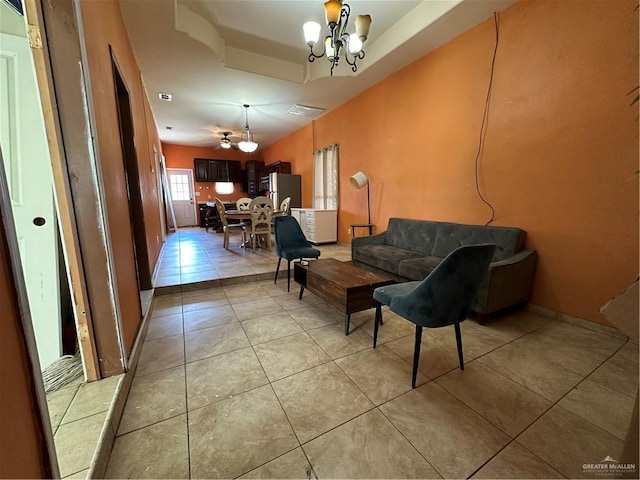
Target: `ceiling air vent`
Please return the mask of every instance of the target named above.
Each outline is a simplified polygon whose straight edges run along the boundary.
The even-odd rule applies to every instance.
[[[290,108],[287,113],[294,115],[310,117],[315,118],[327,110],[323,108],[307,106],[299,104],[296,104]]]
[[[160,99],[161,100],[169,102],[173,101],[172,100],[172,95],[170,94],[160,92],[158,95]]]

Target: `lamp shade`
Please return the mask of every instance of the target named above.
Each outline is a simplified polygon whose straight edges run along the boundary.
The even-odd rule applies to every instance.
[[[314,46],[318,41],[320,34],[321,26],[316,22],[310,21],[303,24],[303,29],[305,40],[308,45]]]
[[[348,45],[349,51],[350,53],[354,55],[358,53],[362,50],[363,44],[362,42],[357,35],[358,34],[352,33],[349,37]]]
[[[362,171],[355,173],[354,175],[350,177],[350,182],[353,187],[359,189],[367,185],[368,184],[368,180],[366,176]]]
[[[358,15],[355,20],[356,32],[357,36],[362,40],[362,42],[366,41],[368,36],[371,23],[371,15]]]
[[[238,142],[238,148],[242,151],[246,153],[250,153],[255,151],[258,147],[258,143],[251,141],[240,141],[242,142]]]
[[[332,24],[334,25],[338,23],[340,19],[342,5],[341,1],[337,0],[329,0],[324,4],[325,12],[325,17],[327,25],[331,26]]]

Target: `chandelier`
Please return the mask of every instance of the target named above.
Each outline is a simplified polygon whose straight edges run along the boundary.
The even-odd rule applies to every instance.
[[[306,22],[303,26],[305,40],[310,48],[310,53],[308,59],[311,62],[326,55],[331,65],[331,74],[332,76],[334,67],[338,65],[340,55],[343,51],[345,60],[350,66],[353,72],[357,71],[357,59],[363,59],[365,55],[363,45],[367,38],[371,22],[371,15],[357,15],[355,22],[356,33],[349,34],[346,30],[350,14],[350,6],[340,0],[328,0],[324,5],[326,22],[330,31],[324,40],[322,53],[316,54],[313,50],[319,39],[321,27],[317,22],[312,21]]]
[[[242,151],[247,153],[251,153],[255,151],[258,147],[258,143],[254,142],[251,132],[249,128],[248,117],[248,111],[249,105],[244,103],[245,113],[245,132],[243,135],[242,139],[238,144],[238,148]],[[224,146],[223,146],[223,148],[229,148]]]

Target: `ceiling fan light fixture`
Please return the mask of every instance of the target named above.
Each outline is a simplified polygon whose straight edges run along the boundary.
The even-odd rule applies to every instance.
[[[245,113],[245,133],[242,140],[237,145],[240,150],[246,153],[251,153],[258,149],[258,143],[254,142],[252,136],[249,126],[248,119],[248,111],[249,105],[244,103]]]
[[[226,138],[223,138],[220,142],[220,146],[225,149],[230,149],[232,145],[230,139]]]

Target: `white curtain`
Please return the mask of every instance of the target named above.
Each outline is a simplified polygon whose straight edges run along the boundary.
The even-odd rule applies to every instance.
[[[338,210],[338,144],[333,145],[314,152],[313,175],[313,208]]]

